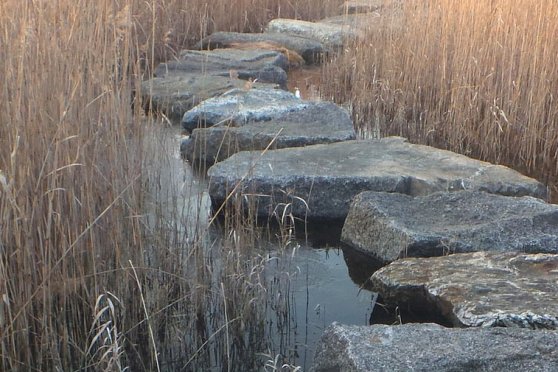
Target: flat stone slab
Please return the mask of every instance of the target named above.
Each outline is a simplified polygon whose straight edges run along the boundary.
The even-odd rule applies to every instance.
[[[180,122],[185,112],[207,99],[220,95],[232,89],[243,89],[246,85],[248,81],[228,77],[193,74],[178,75],[160,78],[154,78],[150,80],[142,82],[142,101],[146,110],[148,109],[162,113],[167,116],[170,120]],[[255,82],[250,84],[257,89],[279,89],[278,84],[272,84]]]
[[[289,65],[287,57],[281,53],[276,51],[256,49],[245,50],[235,49],[217,49],[210,51],[204,51],[186,50],[181,52],[178,60],[159,64],[155,71],[156,77],[167,77],[175,75],[192,74],[208,75],[230,77],[234,74],[238,78],[244,80],[257,80],[261,82],[274,83],[282,86],[286,86],[287,78],[286,71]]]
[[[480,251],[517,251],[531,253],[558,253],[558,206],[532,197],[512,197],[472,191],[442,192],[414,198],[407,195],[392,193],[365,192],[355,197],[352,204],[343,228],[342,241],[352,247],[368,253],[385,262],[390,262],[403,257],[426,257],[439,256],[451,253],[460,253]]]
[[[360,34],[353,28],[347,25],[328,24],[324,23],[303,21],[288,19],[275,19],[270,21],[265,32],[272,33],[280,33],[294,35],[316,40],[333,49],[340,49],[349,40],[357,38]]]
[[[558,336],[555,331],[535,331],[523,329],[495,328],[481,328],[459,329],[444,328],[435,324],[408,324],[396,326],[377,325],[373,326],[354,326],[334,323],[327,328],[318,344],[311,371],[318,372],[341,371],[345,372],[394,371],[438,372],[479,371],[542,371],[549,372],[558,370]]]
[[[415,309],[424,309],[438,312],[457,326],[493,326],[554,329],[558,328],[558,255],[547,254],[499,253],[477,252],[430,258],[409,258],[396,261],[374,273],[371,278],[372,289],[379,292],[385,302]]]
[[[346,1],[342,4],[341,4],[339,8],[342,13],[346,14],[367,13],[372,12],[379,10],[385,6],[386,0],[356,0],[352,1]]]
[[[300,111],[308,107],[309,103],[298,98],[293,94],[284,90],[252,89],[247,90],[239,89],[235,89],[225,93],[220,96],[209,99],[203,102],[185,113],[181,122],[183,128],[191,132],[198,127],[210,127],[220,123],[233,123],[234,126],[242,126],[249,122],[268,121],[279,117],[289,112]]]
[[[345,219],[352,199],[363,191],[396,192],[411,195],[425,195],[440,191],[477,190],[506,195],[518,196],[529,195],[545,198],[547,189],[538,182],[506,167],[489,164],[447,151],[426,146],[410,144],[400,137],[390,137],[378,140],[360,140],[269,151],[262,155],[260,151],[238,153],[210,168],[208,173],[211,178],[209,191],[215,206],[219,206],[233,188],[239,193],[247,193],[243,199],[257,201],[259,215],[268,216],[280,205],[287,205],[294,216],[318,219]],[[235,186],[242,180],[241,188]]]
[[[221,48],[226,48],[238,44],[246,44],[267,43],[291,50],[302,56],[307,63],[311,64],[321,62],[324,56],[330,52],[329,48],[319,41],[298,36],[278,33],[247,33],[225,32],[215,32],[198,43],[194,48],[203,50]]]
[[[352,121],[347,111],[334,103],[328,102],[312,102],[308,101],[303,109],[293,112],[287,112],[280,116],[269,121],[251,122],[239,127],[224,125],[195,129],[189,139],[183,141],[181,148],[182,155],[188,159],[192,164],[206,166],[225,159],[237,152],[247,150],[265,150],[269,145],[271,149],[306,146],[322,143],[329,143],[356,139]]]

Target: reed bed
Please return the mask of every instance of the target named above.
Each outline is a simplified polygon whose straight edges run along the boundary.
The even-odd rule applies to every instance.
[[[348,47],[345,53],[329,63],[324,70],[323,96],[351,104],[356,126],[371,135],[401,135],[415,142],[445,148],[477,158],[509,166],[539,179],[555,191],[558,180],[558,65],[554,62],[558,51],[558,2],[550,0],[533,1],[477,0],[408,0],[404,1],[387,1],[366,37]]]
[[[165,142],[161,123],[143,114],[133,96],[156,63],[215,30],[258,31],[271,17],[321,18],[339,2],[305,1],[178,1],[166,0],[32,1],[7,0],[0,2],[0,228],[0,370],[158,370],[171,369],[194,370],[207,367],[229,370],[251,368],[266,361],[254,360],[254,351],[267,351],[261,323],[269,304],[267,282],[261,266],[270,259],[269,253],[252,253],[256,231],[246,219],[230,216],[223,239],[214,237],[203,208],[201,189],[187,201],[181,191],[194,188],[194,181],[173,183],[164,171],[174,159],[167,148],[178,144]]]

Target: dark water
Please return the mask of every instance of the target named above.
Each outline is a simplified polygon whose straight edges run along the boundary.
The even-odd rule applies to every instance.
[[[285,319],[279,320],[276,313],[270,313],[267,321],[269,329],[272,357],[280,354],[279,360],[289,364],[299,366],[306,370],[311,366],[316,345],[325,328],[335,320],[344,324],[365,325],[369,324],[372,312],[374,294],[366,288],[366,281],[379,265],[368,257],[347,248],[342,248],[339,242],[342,225],[338,223],[324,223],[311,226],[296,226],[297,235],[292,237],[287,249],[269,241],[262,243],[268,251],[282,251],[281,262],[275,259],[268,264],[269,276],[277,275],[278,271],[289,272],[289,290],[284,296],[288,296],[288,313]],[[181,160],[178,153],[174,153],[169,164],[172,176],[168,178],[180,191],[179,199],[185,204],[184,213],[197,218],[187,218],[188,223],[183,228],[190,231],[204,226],[203,220],[209,220],[210,202],[207,191],[207,183],[199,173],[193,171],[188,163]],[[169,128],[175,143],[181,138],[178,128]],[[273,232],[268,236],[275,236]]]

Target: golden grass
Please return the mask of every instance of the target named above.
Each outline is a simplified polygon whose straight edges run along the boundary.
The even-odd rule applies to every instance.
[[[201,336],[185,335],[179,345],[182,353],[197,350],[208,341],[206,332],[222,328],[221,318],[213,317],[214,325],[202,327],[204,312],[225,299],[211,291],[212,274],[204,273],[211,261],[195,249],[195,236],[187,236],[175,206],[180,197],[176,189],[162,190],[161,164],[170,160],[165,148],[150,140],[155,123],[132,104],[133,92],[154,64],[214,30],[256,31],[274,16],[317,18],[327,15],[321,1],[245,0],[226,1],[130,0],[67,1],[7,0],[0,2],[0,201],[0,349],[2,370],[47,370],[108,369],[157,370],[162,357],[176,357],[167,346],[178,340],[169,310],[182,311],[183,330],[198,324]],[[248,301],[264,291],[242,287],[245,278],[258,263],[231,255],[239,280],[224,284],[234,286],[227,295],[236,301]],[[250,320],[232,309],[224,315],[228,331],[230,319],[242,319],[243,328]],[[191,353],[190,369],[204,365],[195,359],[209,352]],[[224,278],[231,263],[224,262]],[[234,347],[226,356],[234,358]],[[203,231],[194,235],[208,235]]]
[[[357,126],[382,135],[403,135],[412,141],[443,147],[481,159],[507,165],[536,177],[556,188],[558,169],[558,66],[555,61],[558,51],[558,2],[550,0],[533,1],[479,0],[408,0],[401,2],[394,1],[396,11],[384,9],[378,23],[372,27],[368,37],[352,45],[345,54],[330,63],[325,69],[324,95],[342,102],[351,102]]]

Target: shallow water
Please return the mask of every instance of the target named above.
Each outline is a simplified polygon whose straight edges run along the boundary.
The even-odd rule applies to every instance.
[[[341,225],[321,225],[307,228],[298,227],[300,237],[293,237],[287,249],[269,240],[259,243],[260,247],[254,249],[254,254],[261,254],[261,247],[270,252],[282,252],[275,255],[277,259],[269,261],[266,268],[268,277],[276,277],[283,273],[288,273],[289,280],[287,297],[288,314],[283,314],[284,319],[279,319],[276,312],[270,311],[266,319],[268,329],[271,358],[280,355],[277,366],[287,363],[308,370],[312,363],[316,344],[326,327],[336,320],[345,324],[364,325],[369,324],[372,311],[372,303],[373,293],[362,286],[364,282],[378,266],[375,262],[360,254],[340,247],[339,240]],[[184,220],[181,227],[187,236],[196,236],[195,227],[206,226],[210,217],[210,201],[207,191],[207,183],[202,176],[193,171],[189,164],[180,159],[179,153],[173,150],[172,157],[167,164],[169,168],[168,184],[164,186],[178,191],[178,198],[169,201],[169,205],[183,209]],[[168,136],[172,138],[171,143],[178,143],[182,137],[178,128],[168,128]],[[224,230],[214,229],[212,234],[224,234]],[[274,237],[273,230],[268,236]]]

